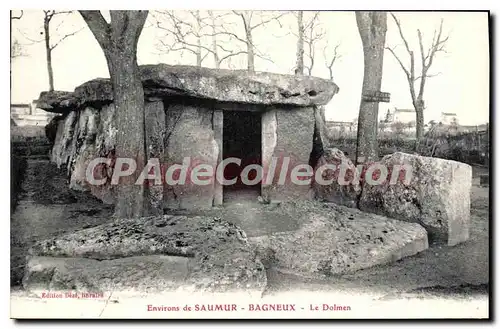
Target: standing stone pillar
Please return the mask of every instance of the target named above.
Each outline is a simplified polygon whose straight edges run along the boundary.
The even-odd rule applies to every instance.
[[[146,146],[146,154],[148,161],[154,158],[158,165],[162,165],[164,162],[165,148],[164,141],[166,126],[164,106],[162,101],[158,101],[154,102],[145,102],[145,124]],[[149,193],[148,203],[149,212],[153,215],[163,215],[163,197],[164,193],[163,182],[158,183],[153,180],[149,180],[148,194]],[[157,170],[163,171],[158,166]]]
[[[261,127],[262,133],[261,137],[262,153],[262,157],[263,179],[261,185],[261,196],[266,201],[270,201],[274,185],[273,186],[274,181],[273,177],[276,171],[275,164],[273,161],[274,150],[277,143],[277,130],[276,109],[270,109],[262,113]]]
[[[288,199],[295,200],[299,199],[306,200],[312,197],[310,184],[305,180],[299,184],[293,181],[294,171],[304,172],[304,166],[308,166],[312,150],[315,125],[314,109],[310,107],[295,107],[287,109],[271,109],[263,113],[262,120],[262,160],[264,172],[262,186],[262,198],[266,201],[280,200],[284,201]]]
[[[223,111],[219,109],[215,109],[213,115],[213,122],[214,138],[217,144],[218,149],[217,162],[217,167],[221,164],[223,160]],[[214,206],[223,205],[223,185],[218,181],[215,175],[214,198],[213,202]],[[216,168],[214,168],[214,174],[216,175]]]

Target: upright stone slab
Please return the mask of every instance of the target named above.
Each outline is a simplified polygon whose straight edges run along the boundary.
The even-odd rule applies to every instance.
[[[89,190],[86,173],[89,162],[93,160],[96,152],[95,147],[95,140],[100,119],[97,110],[90,107],[88,107],[79,112],[79,118],[75,130],[75,137],[73,138],[72,155],[69,161],[71,177],[70,178],[70,188],[81,190]]]
[[[170,209],[196,209],[212,207],[215,193],[215,173],[210,171],[211,177],[201,177],[208,171],[204,169],[199,171],[198,181],[194,180],[193,170],[200,165],[216,170],[218,155],[218,146],[215,140],[212,125],[213,109],[205,108],[199,106],[174,104],[169,106],[167,113],[166,164],[165,206]],[[175,165],[180,165],[184,169],[173,170]],[[174,181],[168,182],[171,175]],[[185,173],[185,180],[181,175]]]
[[[96,157],[106,158],[111,160],[111,165],[102,164],[94,171],[97,177],[95,178],[107,178],[105,184],[96,186],[91,186],[91,193],[104,202],[108,204],[113,204],[115,201],[115,195],[111,179],[113,173],[112,162],[115,158],[116,134],[117,131],[115,118],[116,114],[116,108],[113,104],[103,105],[99,112],[99,124],[97,130],[97,135],[95,139],[95,143]]]
[[[214,137],[217,144],[217,166],[221,164],[223,160],[223,156],[222,152],[223,148],[223,111],[219,109],[215,109],[213,113],[213,123]],[[218,181],[216,176],[215,184],[214,197],[213,205],[217,206],[223,204],[223,185]]]
[[[304,173],[308,170],[304,167],[309,165],[312,150],[315,125],[314,109],[311,106],[306,108],[297,108],[288,110],[278,109],[273,109],[263,114],[262,126],[262,146],[263,166],[265,174],[264,181],[262,185],[263,193],[263,197],[268,200],[307,199],[311,199],[311,184],[307,182],[307,178],[302,181],[291,179],[296,175],[297,171]],[[310,171],[312,179],[312,167]],[[298,169],[302,166],[305,166],[300,170]],[[273,179],[267,177],[269,174]]]
[[[145,119],[146,125],[145,129],[146,133],[146,150],[147,158],[153,167],[150,171],[151,174],[155,170],[155,176],[160,177],[156,180],[149,180],[148,187],[149,199],[148,197],[150,212],[153,214],[158,215],[162,215],[164,202],[163,198],[164,194],[164,188],[162,178],[162,171],[161,164],[164,163],[165,157],[165,148],[164,141],[166,132],[165,129],[165,123],[166,125],[164,106],[162,101],[158,101],[154,102],[146,102],[145,107]]]
[[[318,176],[318,180],[316,180],[316,174],[313,184],[314,195],[318,200],[332,202],[336,204],[347,206],[353,208],[357,207],[357,201],[361,193],[361,187],[359,183],[355,181],[355,177],[357,169],[353,162],[338,149],[334,148],[327,148],[318,161],[314,171]]]
[[[68,164],[69,159],[71,156],[71,151],[70,147],[72,143],[75,128],[78,115],[76,111],[72,111],[65,115],[64,118],[59,121],[56,136],[51,154],[51,161],[57,164],[58,168]]]
[[[470,209],[470,194],[472,178],[472,170],[470,165],[454,161],[408,154],[399,152],[386,156],[379,162],[389,170],[389,177],[384,184],[376,185],[371,185],[365,179],[359,204],[359,208],[364,211],[380,214],[397,219],[421,224],[427,231],[431,242],[445,243],[451,246],[466,241],[469,237]],[[405,182],[405,172],[401,170],[399,175],[393,176],[397,165],[405,165],[404,169],[411,172],[411,178]],[[399,177],[399,179],[394,179],[395,184],[390,184],[390,177]]]

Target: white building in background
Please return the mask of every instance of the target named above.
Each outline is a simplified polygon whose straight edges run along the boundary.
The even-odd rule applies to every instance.
[[[11,125],[20,126],[39,126],[43,127],[49,123],[51,119],[58,114],[47,112],[38,108],[35,100],[31,103],[27,104],[11,104]]]
[[[392,122],[398,122],[406,124],[413,123],[417,122],[416,121],[416,113],[414,109],[401,109],[395,108],[392,115]]]
[[[450,113],[442,112],[441,115],[440,122],[444,125],[449,125],[453,124],[457,125],[458,123],[458,118],[456,113]]]

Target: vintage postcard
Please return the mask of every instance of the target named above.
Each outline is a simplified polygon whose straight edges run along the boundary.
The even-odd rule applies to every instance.
[[[447,11],[173,10],[97,10],[17,9],[10,11],[11,39],[11,89],[10,122],[11,151],[10,250],[11,319],[436,319],[447,318],[490,319],[490,178],[490,13],[486,11]]]

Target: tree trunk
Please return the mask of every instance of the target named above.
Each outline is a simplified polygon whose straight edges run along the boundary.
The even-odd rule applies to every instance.
[[[197,66],[200,67],[202,66],[202,54],[201,39],[200,35],[201,29],[201,23],[200,18],[199,11],[196,11],[195,15],[196,21],[196,27],[197,45],[196,54],[197,60],[196,58]]]
[[[423,100],[419,99],[414,105],[415,110],[416,114],[416,132],[415,151],[417,152],[419,151],[419,147],[424,134],[424,113],[423,115],[424,105]]]
[[[197,41],[197,45],[196,58],[197,66],[200,67],[202,66],[202,61],[201,44],[201,40],[198,36]]]
[[[382,79],[383,59],[386,33],[387,29],[386,16],[386,12],[356,12],[356,19],[363,46],[364,56],[364,74],[362,90],[362,95],[366,94],[373,91],[380,91]],[[357,139],[356,162],[359,163],[377,160],[378,156],[377,125],[378,127],[378,110],[379,106],[378,102],[369,102],[362,99],[360,106],[358,121],[358,134]]]
[[[299,11],[298,14],[298,31],[297,50],[297,54],[296,65],[295,74],[298,75],[303,75],[304,69],[304,36],[303,15],[303,11]]]
[[[248,72],[255,72],[254,57],[254,53],[253,38],[251,29],[249,26],[249,22],[248,25],[246,19],[245,21],[246,42],[247,48],[247,66]]]
[[[214,19],[213,14],[210,10],[209,12],[210,18],[211,18],[212,28],[212,49],[214,60],[215,68],[219,69],[220,67],[220,60],[218,55],[217,42],[217,38],[216,34],[217,32],[215,24],[215,17]]]
[[[148,213],[147,204],[146,186],[142,184],[136,185],[135,183],[147,162],[145,151],[145,135],[144,90],[139,75],[139,70],[135,54],[130,53],[124,50],[116,49],[107,52],[107,61],[113,87],[114,103],[117,109],[116,122],[117,131],[116,138],[116,149],[115,153],[117,158],[130,158],[136,162],[137,168],[131,176],[121,177],[119,183],[116,187],[117,195],[117,202],[115,206],[115,216],[122,218],[140,217]]]
[[[50,45],[50,31],[49,27],[51,22],[47,19],[45,19],[44,22],[44,31],[46,55],[46,63],[48,72],[49,84],[49,91],[54,91],[54,81],[53,76],[52,59],[51,55],[52,51],[52,49]]]
[[[144,96],[144,92],[137,62],[137,44],[149,11],[124,11],[120,10],[110,11],[111,23],[107,23],[100,11],[94,10],[92,11],[79,11],[100,45],[106,58],[113,88],[114,102],[116,109],[116,125],[117,131],[116,135],[115,154],[117,158],[126,158],[135,160],[136,168],[130,176],[122,177],[115,187],[116,194],[115,216],[121,218],[142,217],[150,212],[146,185],[141,181],[139,185],[135,184],[146,163]]]

